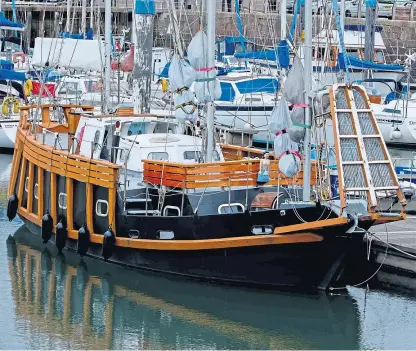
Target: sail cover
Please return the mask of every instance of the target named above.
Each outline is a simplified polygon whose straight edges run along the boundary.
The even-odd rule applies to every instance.
[[[24,25],[21,23],[8,20],[4,15],[3,12],[0,12],[0,29],[5,30],[11,30],[24,31]]]
[[[53,67],[57,66],[65,68],[74,69],[84,71],[92,70],[93,71],[101,71],[104,66],[104,52],[105,54],[104,42],[100,40],[93,40],[73,39],[67,38],[63,39],[59,38],[43,38],[39,37],[35,39],[35,46],[32,61],[32,65],[36,67],[42,67],[46,66]]]

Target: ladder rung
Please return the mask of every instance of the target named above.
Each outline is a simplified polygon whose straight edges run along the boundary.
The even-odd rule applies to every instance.
[[[378,191],[383,190],[397,190],[400,188],[397,186],[392,186],[388,187],[374,187],[374,190]]]
[[[335,112],[338,113],[351,113],[352,111],[352,109],[336,109]],[[361,112],[371,113],[373,111],[370,109],[358,109],[354,110],[358,113]]]
[[[370,189],[367,187],[357,187],[353,188],[345,188],[345,191],[367,191]]]
[[[379,134],[368,134],[364,135],[363,133],[362,137],[365,138],[380,138],[381,140],[382,136]]]
[[[390,161],[388,160],[377,160],[375,161],[370,161],[367,163],[372,164],[390,164]]]
[[[356,135],[339,135],[340,140],[342,138],[355,138],[355,139],[359,137]]]
[[[363,161],[342,161],[342,164],[345,165],[362,165],[363,163]]]

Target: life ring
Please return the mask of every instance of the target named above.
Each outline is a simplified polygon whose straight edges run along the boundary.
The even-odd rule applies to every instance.
[[[19,100],[15,97],[9,96],[3,100],[1,107],[2,114],[4,115],[8,115],[11,113],[10,108],[12,105],[13,107],[13,113],[17,114],[19,111],[20,103],[19,105]]]
[[[15,52],[17,53],[13,53],[12,58],[13,63],[25,63],[26,58],[24,53],[22,52]],[[19,59],[20,57],[20,61]]]

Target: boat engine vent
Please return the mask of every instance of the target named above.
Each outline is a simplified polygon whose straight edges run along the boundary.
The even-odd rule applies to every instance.
[[[368,204],[368,209],[372,211],[378,206],[377,193],[388,191],[396,191],[404,206],[405,200],[398,185],[398,181],[390,157],[373,113],[364,87],[357,85],[347,85],[341,84],[333,86],[330,90],[330,98],[335,147],[337,155],[338,175],[340,189],[341,207],[346,208],[345,197],[351,194],[366,197]]]

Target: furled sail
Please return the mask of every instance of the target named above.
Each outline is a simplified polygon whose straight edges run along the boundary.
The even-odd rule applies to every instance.
[[[304,68],[300,59],[297,55],[294,59],[293,65],[289,73],[285,84],[284,95],[287,101],[291,103],[293,107],[291,113],[292,126],[289,129],[289,135],[294,142],[299,143],[303,140],[305,133],[305,108],[308,107],[304,105]]]
[[[100,40],[72,39],[68,38],[63,39],[59,38],[43,38],[39,37],[35,39],[35,45],[32,60],[32,65],[36,67],[42,67],[46,66],[53,67],[58,66],[63,68],[74,69],[84,71],[101,71],[104,66],[104,55],[105,51],[104,42]]]
[[[221,89],[219,81],[216,77],[215,67],[208,67],[207,40],[207,35],[200,30],[192,39],[188,47],[188,60],[196,72],[196,77],[193,89],[199,103],[220,99],[221,94]],[[211,80],[215,80],[215,91],[211,92],[209,88],[209,83]]]
[[[169,68],[169,83],[172,90],[175,94],[175,115],[179,122],[190,121],[194,122],[197,114],[196,104],[194,102],[194,95],[189,89],[195,79],[195,70],[191,65],[182,58],[175,54],[172,59]]]

